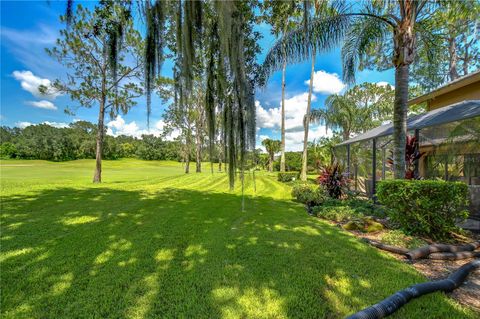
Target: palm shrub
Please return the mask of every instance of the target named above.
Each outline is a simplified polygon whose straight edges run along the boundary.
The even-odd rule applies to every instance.
[[[428,236],[435,239],[442,239],[447,237],[452,231],[456,230],[456,222],[463,220],[469,215],[465,209],[468,203],[468,186],[460,182],[451,182],[427,180],[389,180],[379,182],[377,189],[377,197],[380,202],[389,208],[388,213],[393,222],[398,224],[403,230],[410,234],[421,235]]]
[[[343,172],[343,167],[337,162],[333,163],[322,168],[320,176],[317,178],[317,182],[324,187],[331,198],[338,199],[344,195],[346,187],[348,184],[349,180]]]

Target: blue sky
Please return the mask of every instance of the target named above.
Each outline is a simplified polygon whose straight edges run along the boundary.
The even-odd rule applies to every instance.
[[[90,109],[79,108],[74,116],[65,114],[64,110],[67,105],[72,106],[77,105],[66,96],[40,96],[36,90],[39,84],[65,77],[67,70],[45,54],[45,48],[53,46],[60,29],[64,28],[58,17],[65,12],[65,2],[46,1],[1,1],[1,106],[0,115],[1,125],[18,126],[48,122],[53,125],[63,126],[76,120],[96,122],[98,109],[94,106]],[[301,122],[306,106],[308,87],[306,83],[310,76],[310,62],[302,63],[288,66],[286,78],[286,111],[287,115],[286,126],[287,130],[286,139],[287,150],[300,150],[303,136]],[[257,110],[257,144],[265,137],[279,138],[281,87],[281,74],[278,72],[273,75],[265,89],[256,92]],[[341,92],[347,87],[341,82],[341,65],[340,48],[317,56],[315,63],[314,91],[313,108],[322,108],[325,99],[329,94]],[[147,123],[145,99],[139,99],[137,104],[128,114],[113,120],[105,119],[109,126],[109,134],[128,134],[138,136],[147,131]],[[367,82],[386,82],[393,84],[393,70],[384,72],[370,71],[359,72],[357,76],[357,83]],[[164,126],[162,115],[166,106],[158,99],[154,99],[153,103],[150,132],[159,134]],[[260,64],[276,39],[270,34],[268,25],[263,24],[256,27],[264,35],[260,43],[263,52],[257,57]],[[325,128],[315,124],[311,130],[311,139],[326,135]],[[165,63],[163,70],[165,76],[171,75],[171,63]],[[94,2],[86,2],[83,6],[93,6]]]

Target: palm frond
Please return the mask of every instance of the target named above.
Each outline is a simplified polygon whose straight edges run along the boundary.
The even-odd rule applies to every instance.
[[[292,64],[301,62],[310,59],[312,49],[315,48],[318,53],[326,52],[337,46],[347,30],[351,16],[342,14],[338,14],[324,18],[313,18],[308,26],[308,32],[305,32],[303,27],[289,32],[279,39],[269,51],[262,66],[262,77],[266,81],[275,71],[280,70],[284,62],[283,50],[285,50],[287,63]]]
[[[385,38],[388,31],[386,28],[386,24],[381,20],[371,16],[360,16],[355,19],[348,31],[341,51],[342,60],[343,76],[344,80],[348,83],[355,83],[355,73],[358,67],[360,61],[366,53],[369,46],[375,43],[382,43]]]

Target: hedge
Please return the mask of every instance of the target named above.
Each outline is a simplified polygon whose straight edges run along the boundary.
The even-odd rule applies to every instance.
[[[411,234],[420,235],[425,235],[435,239],[440,239],[448,237],[451,231],[456,230],[456,222],[463,220],[469,215],[465,209],[468,203],[468,186],[460,182],[451,182],[427,180],[389,180],[379,182],[377,190],[377,197],[379,201],[389,209],[388,213],[394,223],[398,223],[403,230]]]
[[[278,181],[283,182],[288,182],[296,180],[299,178],[299,172],[282,172],[278,173],[278,178],[277,176]]]

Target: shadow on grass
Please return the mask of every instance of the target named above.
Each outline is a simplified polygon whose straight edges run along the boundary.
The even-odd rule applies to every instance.
[[[276,317],[333,318],[342,317],[378,301],[399,289],[422,280],[411,268],[378,252],[338,229],[307,216],[298,204],[265,197],[247,198],[247,212],[239,212],[239,197],[233,194],[211,193],[171,188],[152,193],[104,188],[82,189],[63,188],[42,191],[33,195],[4,197],[2,202],[1,309],[4,318],[158,318],[163,317],[210,318],[269,318]],[[399,313],[399,317],[441,318],[465,318],[465,312],[439,293],[414,302]]]

